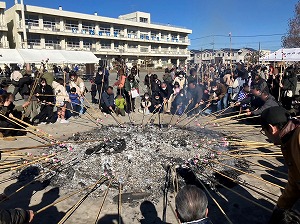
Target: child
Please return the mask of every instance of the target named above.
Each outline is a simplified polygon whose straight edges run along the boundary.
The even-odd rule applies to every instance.
[[[69,121],[65,119],[66,105],[66,104],[69,100],[69,96],[64,86],[64,80],[61,78],[60,78],[56,81],[58,82],[54,81],[52,83],[52,87],[53,87],[56,98],[57,113],[58,117],[57,122],[62,123],[69,123]]]
[[[141,112],[145,115],[151,114],[150,113],[149,108],[151,107],[151,103],[149,94],[147,93],[145,93],[141,100],[141,108],[142,108]]]
[[[97,104],[100,102],[95,98],[97,93],[97,85],[96,85],[94,80],[91,80],[91,89],[90,93],[91,91],[92,103]]]
[[[73,114],[71,114],[77,118],[79,116],[79,112],[81,107],[80,101],[80,97],[79,96],[77,92],[76,94],[76,89],[77,88],[73,87],[70,89],[70,93],[69,96],[72,106],[73,110]]]
[[[122,95],[118,95],[115,101],[116,109],[115,111],[117,115],[125,116],[125,110],[126,102],[123,96]]]

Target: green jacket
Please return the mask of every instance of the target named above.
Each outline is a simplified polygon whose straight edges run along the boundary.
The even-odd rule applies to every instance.
[[[126,104],[126,102],[124,98],[119,99],[117,98],[116,97],[115,103],[116,107],[120,109],[124,109]]]

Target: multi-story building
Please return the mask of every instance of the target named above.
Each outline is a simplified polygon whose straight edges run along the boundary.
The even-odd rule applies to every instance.
[[[191,44],[188,35],[193,32],[189,29],[166,25],[162,25],[151,23],[151,18],[149,13],[137,12],[119,16],[119,18],[110,18],[97,15],[97,13],[93,14],[86,14],[66,11],[61,8],[55,9],[27,5],[15,4],[5,12],[6,19],[8,24],[9,38],[10,48],[49,49],[58,49],[88,51],[92,51],[98,58],[112,60],[118,57],[122,57],[128,62],[137,62],[141,64],[145,61],[150,61],[157,66],[162,66],[167,63],[183,64],[189,56],[188,46]]]
[[[191,50],[192,56],[191,55],[192,59],[191,62],[196,64],[207,63],[226,64],[235,63],[240,61],[244,62],[248,62],[249,59],[252,53],[257,52],[257,51],[251,48],[247,48],[235,49],[224,48],[219,50],[207,49],[201,51],[197,50]]]
[[[5,13],[6,3],[4,2],[0,2],[0,48],[9,48],[8,39],[7,41],[7,36],[8,30],[7,25],[4,14]]]

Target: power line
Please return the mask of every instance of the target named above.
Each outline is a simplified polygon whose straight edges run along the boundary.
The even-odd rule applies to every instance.
[[[230,36],[233,38],[248,38],[263,37],[278,36],[282,36],[288,34],[286,33],[280,33],[275,34],[266,34],[250,35],[234,35]],[[211,37],[229,37],[229,35],[207,35],[209,36],[205,36],[194,38],[190,39],[193,40],[203,39]]]

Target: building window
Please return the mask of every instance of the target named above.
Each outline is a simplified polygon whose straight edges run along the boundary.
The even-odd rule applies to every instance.
[[[148,18],[140,17],[140,22],[144,23],[148,23]]]

